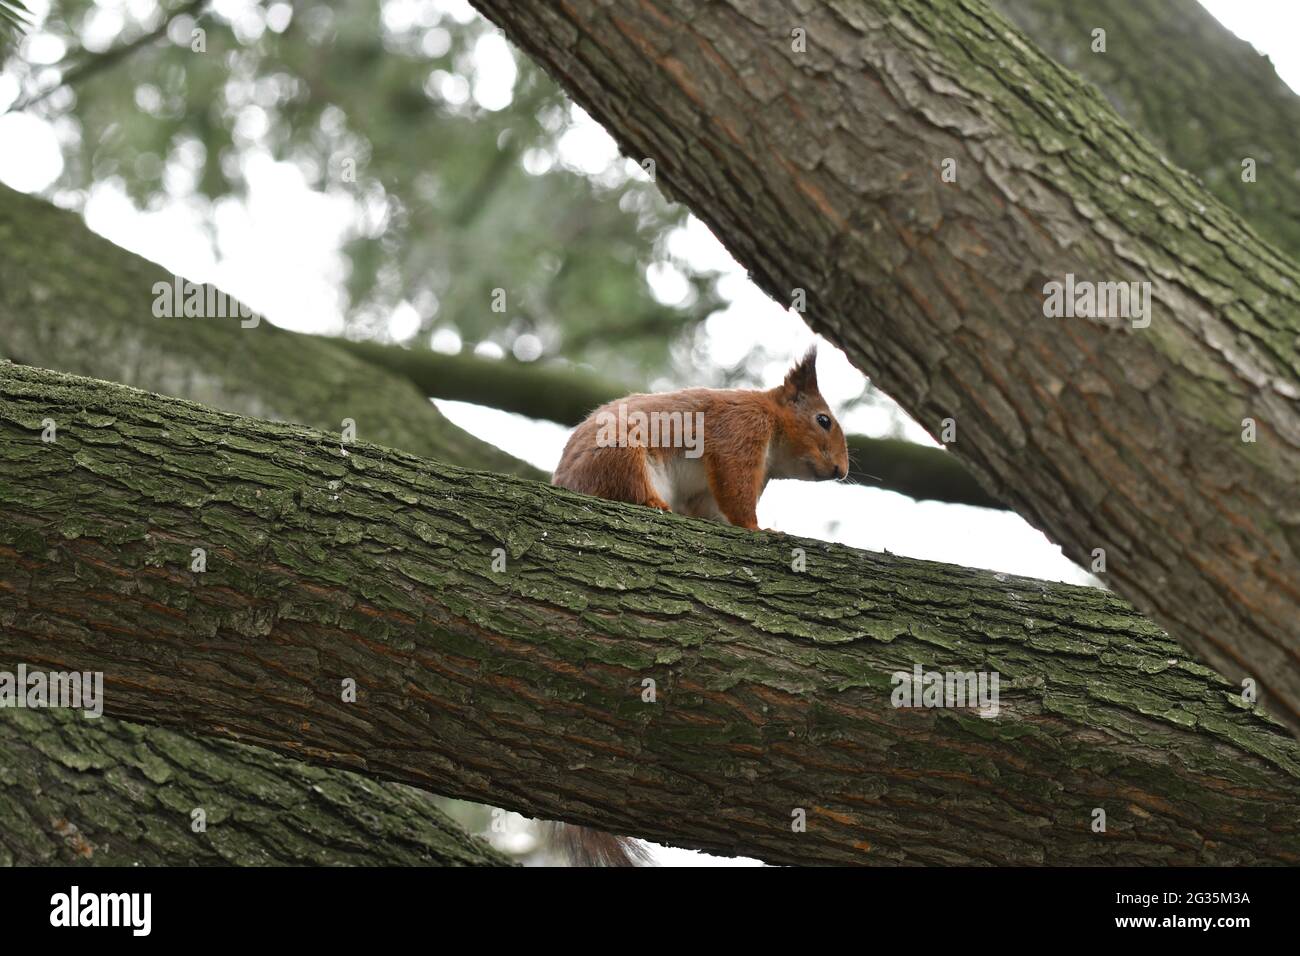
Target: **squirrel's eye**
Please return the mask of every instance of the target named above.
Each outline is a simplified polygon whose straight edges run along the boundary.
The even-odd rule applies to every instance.
[[[818,414],[816,418],[817,423],[825,430],[829,430],[831,426],[831,421],[830,417],[824,414]]]

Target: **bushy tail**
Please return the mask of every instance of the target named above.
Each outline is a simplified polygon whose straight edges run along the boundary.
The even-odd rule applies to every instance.
[[[619,867],[650,866],[652,862],[647,848],[639,841],[601,831],[564,823],[550,824],[549,841],[573,866],[594,867]]]

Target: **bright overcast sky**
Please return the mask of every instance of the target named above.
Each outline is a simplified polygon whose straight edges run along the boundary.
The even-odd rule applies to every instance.
[[[225,200],[216,205],[217,247],[214,251],[201,225],[207,209],[187,197],[189,183],[182,170],[167,179],[174,199],[156,213],[138,213],[115,184],[97,186],[86,203],[86,219],[93,230],[187,278],[218,284],[279,325],[307,332],[339,332],[343,321],[337,278],[342,272],[339,246],[354,212],[348,200],[308,190],[297,168],[255,152],[247,159],[248,200]],[[867,488],[775,482],[763,498],[758,519],[762,526],[867,548],[1081,584],[1089,579],[1043,536],[1016,515],[960,506],[917,502],[895,494]],[[771,302],[755,288],[703,225],[695,220],[671,239],[673,252],[697,265],[727,270],[722,290],[731,305],[706,323],[710,356],[720,364],[732,365],[757,342],[793,357],[813,339],[801,320]],[[1300,91],[1300,0],[1201,0],[1222,23],[1270,56],[1283,79]],[[0,181],[27,193],[45,189],[63,168],[56,134],[47,124],[22,114],[0,115]],[[491,410],[440,402],[439,407],[462,426],[548,469],[557,461],[567,432],[563,428]],[[486,75],[473,86],[442,91],[446,95],[473,97],[485,108],[498,109],[508,103],[515,69],[503,41],[494,35],[476,46],[475,57]],[[581,124],[563,138],[556,160],[596,176],[622,163],[612,140],[580,111]],[[835,349],[823,347],[819,376],[831,404],[860,394],[863,379]],[[105,44],[116,34],[122,9],[149,9],[154,0],[100,0],[96,31]],[[845,419],[848,430],[877,435],[889,432],[894,420],[890,414],[863,408]],[[23,50],[31,61],[53,63],[62,55],[61,45],[36,33]],[[668,272],[650,276],[657,295],[666,301],[680,295],[681,278]],[[407,306],[393,315],[389,331],[400,340],[415,331],[415,311]],[[397,28],[411,12],[410,0],[385,2],[385,21]],[[251,0],[217,0],[216,9],[233,18],[251,15]],[[18,95],[14,78],[0,74],[0,110]],[[460,21],[477,16],[463,0],[442,3]],[[708,859],[685,851],[665,851],[661,859],[677,863]],[[902,434],[917,441],[931,442],[922,429],[907,420]],[[778,363],[765,371],[765,384],[776,384],[784,369]],[[47,0],[26,0],[40,20],[48,9]],[[434,345],[455,347],[455,337],[442,336]]]

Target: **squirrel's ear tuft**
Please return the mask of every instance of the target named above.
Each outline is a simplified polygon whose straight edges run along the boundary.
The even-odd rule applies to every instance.
[[[788,372],[783,385],[783,391],[786,397],[792,399],[802,394],[819,394],[816,370],[816,361],[817,347],[814,343],[800,361]]]

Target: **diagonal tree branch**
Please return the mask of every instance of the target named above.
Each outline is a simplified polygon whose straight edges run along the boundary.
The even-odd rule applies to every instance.
[[[506,866],[511,860],[466,833],[435,807],[429,797],[411,788],[305,764],[261,749],[218,740],[196,740],[162,728],[147,728],[106,717],[91,720],[67,711],[5,710],[0,719],[0,865],[194,866],[198,865],[279,866]]]
[[[173,11],[164,13],[163,18],[156,27],[132,39],[101,52],[91,52],[81,49],[70,52],[57,66],[61,73],[58,82],[18,101],[6,111],[21,112],[46,99],[58,90],[77,86],[124,61],[137,51],[152,44],[166,35],[173,21],[182,16],[202,17],[211,0],[187,0]]]
[[[1296,131],[1300,126],[1300,97],[1281,80],[1269,59],[1220,24],[1198,0],[1070,0],[996,0],[992,3],[1046,52],[1099,87],[1119,113],[1152,140],[1172,161],[1200,178],[1214,195],[1241,215],[1266,238],[1295,257],[1300,254],[1300,176],[1296,169]],[[1092,52],[1093,30],[1106,30],[1106,52]],[[1244,178],[1242,162],[1249,157],[1257,162],[1254,178]]]
[[[343,771],[310,768],[286,757],[200,738],[182,739],[113,720],[59,721],[55,712],[0,710],[0,860],[25,865],[57,860],[95,864],[294,863],[360,863],[364,842],[371,863],[501,864],[502,859],[430,807],[427,796],[393,783],[376,788]],[[244,329],[237,320],[156,318],[152,312],[154,282],[173,279],[163,270],[91,233],[77,215],[0,187],[0,354],[206,401],[231,410],[337,428],[350,416],[364,435],[475,467],[536,475],[541,473],[450,425],[419,393],[401,380],[354,360],[313,336],[297,336],[264,324]],[[192,832],[189,811],[199,805],[217,809],[206,833]],[[227,816],[234,799],[248,806]],[[320,834],[299,832],[313,820]],[[5,622],[0,618],[0,647],[5,646]]]
[[[765,291],[783,303],[804,289],[811,323],[934,435],[956,428],[951,448],[988,488],[1085,565],[1101,554],[1114,587],[1235,681],[1256,681],[1265,703],[1300,733],[1300,513],[1293,507],[1300,496],[1300,270],[1134,132],[1095,92],[1042,54],[980,0],[866,0],[788,5],[777,0],[563,2],[559,0],[475,0],[475,4],[563,85],[635,157],[654,157],[660,184],[704,220]],[[1049,317],[1045,296],[1074,279],[1103,284],[1146,283],[1151,305],[1097,316]]]
[[[230,318],[156,317],[154,311],[156,283],[174,283],[172,274],[90,232],[77,214],[0,186],[0,336],[0,358],[102,378],[246,414],[340,431],[346,418],[354,421],[358,437],[447,461],[538,478],[543,472],[452,425],[410,383],[351,357],[323,337],[291,333],[265,322]]]
[[[257,421],[100,382],[9,364],[0,371],[0,665],[104,671],[107,713],[242,740],[317,761],[522,811],[680,844],[785,863],[1300,863],[1294,807],[1300,744],[1108,591],[1057,585],[730,528],[580,496],[527,480],[472,472],[296,426]],[[891,674],[914,668],[999,673],[999,716],[986,720],[965,709],[893,707]],[[192,571],[195,547],[206,553],[206,570]],[[1106,811],[1106,832],[1093,832],[1097,808]],[[350,678],[359,692],[353,703],[340,692]],[[808,831],[791,830],[802,811]]]

